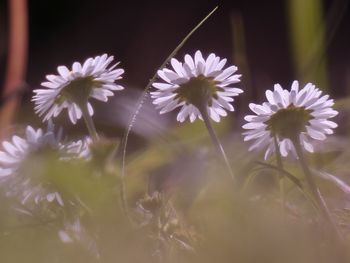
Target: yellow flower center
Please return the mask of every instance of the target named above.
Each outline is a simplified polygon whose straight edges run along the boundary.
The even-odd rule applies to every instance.
[[[89,76],[87,77],[83,77],[75,79],[66,85],[57,96],[55,102],[58,104],[60,104],[67,100],[71,102],[77,103],[79,105],[86,102],[93,88],[97,88],[103,85],[101,81],[96,81],[93,76]]]
[[[217,91],[223,91],[223,88],[217,86],[217,82],[212,78],[207,77],[200,75],[192,78],[184,84],[181,84],[179,88],[175,91],[176,95],[176,98],[186,102],[186,104],[191,104],[195,106],[200,109],[204,105],[212,106],[212,98],[217,98]]]
[[[272,115],[270,119],[265,122],[267,126],[266,129],[271,131],[272,135],[276,135],[282,138],[286,138],[293,139],[302,132],[306,131],[306,126],[313,117],[311,114],[312,110],[306,110],[305,107],[297,107],[292,104],[286,108],[278,110],[275,114]]]

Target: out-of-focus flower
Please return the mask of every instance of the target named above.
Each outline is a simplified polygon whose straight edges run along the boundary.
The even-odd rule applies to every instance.
[[[37,162],[41,156],[49,157],[51,156],[58,159],[86,158],[89,156],[88,149],[88,140],[75,142],[66,144],[62,144],[62,131],[60,128],[56,134],[53,126],[50,121],[46,132],[41,129],[36,130],[30,126],[26,126],[25,135],[23,138],[16,135],[12,137],[11,141],[5,141],[2,143],[3,149],[0,153],[0,175],[2,178],[6,194],[10,196],[18,196],[23,204],[32,199],[36,204],[44,200],[50,202],[56,201],[63,206],[63,201],[60,195],[55,189],[50,186],[47,187],[40,179],[36,180],[36,174],[33,175],[30,167],[34,167],[35,173],[40,173],[41,168],[39,167],[41,163]]]
[[[21,163],[30,153],[34,153],[40,150],[45,147],[46,148],[59,149],[62,136],[62,129],[56,135],[53,130],[53,126],[49,125],[48,131],[44,132],[41,128],[36,130],[30,126],[27,126],[25,132],[25,138],[22,138],[16,135],[13,136],[11,141],[6,141],[2,142],[3,151],[0,151],[0,176],[8,176],[17,172]]]
[[[75,219],[70,221],[68,220],[65,222],[63,228],[58,231],[58,236],[61,241],[62,242],[68,245],[69,244],[74,244],[82,246],[85,249],[94,257],[98,260],[100,259],[100,255],[98,247],[96,242],[92,235],[90,234],[81,222],[79,218],[75,218]]]
[[[65,224],[65,228],[58,231],[58,235],[60,239],[63,243],[72,243],[76,240],[80,240],[81,236],[82,230],[81,224],[79,219],[74,220],[76,221],[70,222],[66,222]]]
[[[200,51],[197,51],[193,59],[189,54],[184,56],[184,64],[173,58],[171,62],[173,70],[166,68],[158,71],[158,76],[166,82],[164,83],[154,83],[152,86],[158,90],[151,93],[154,103],[160,111],[161,114],[169,112],[180,106],[181,108],[177,116],[178,121],[183,122],[188,117],[192,123],[197,117],[203,120],[202,111],[207,110],[209,115],[214,121],[219,122],[221,117],[227,115],[227,111],[233,111],[234,107],[230,104],[235,100],[231,97],[237,96],[244,91],[231,86],[240,81],[241,75],[234,74],[237,70],[237,66],[231,66],[223,70],[226,63],[227,59],[221,59],[212,53],[205,60]]]
[[[63,159],[69,159],[67,160],[74,159],[82,159],[87,160],[91,158],[91,153],[90,146],[92,143],[92,141],[90,137],[85,137],[84,139],[70,142],[61,146],[61,150],[63,150],[63,157],[60,158]]]
[[[274,136],[276,136],[281,155],[286,157],[290,151],[296,157],[296,153],[292,142],[300,140],[301,145],[307,152],[313,152],[314,148],[310,140],[326,140],[326,135],[333,134],[333,129],[337,127],[336,123],[327,119],[337,116],[338,112],[331,108],[335,102],[326,95],[322,96],[322,91],[317,88],[311,83],[306,84],[305,87],[299,90],[299,85],[298,81],[294,81],[290,91],[283,89],[279,84],[275,84],[274,91],[267,90],[266,95],[268,102],[265,102],[261,105],[251,103],[248,107],[257,115],[248,115],[244,117],[248,123],[242,126],[249,131],[243,133],[245,141],[255,140],[248,150],[267,148],[265,155],[265,160],[275,151]]]
[[[90,97],[106,102],[109,96],[115,95],[112,91],[125,89],[120,85],[116,84],[115,81],[122,78],[121,76],[125,70],[116,67],[119,63],[109,66],[115,57],[109,56],[105,55],[87,59],[82,65],[78,62],[74,62],[70,71],[65,65],[57,68],[59,75],[46,75],[48,81],[41,83],[44,89],[36,89],[32,92],[36,93],[31,100],[35,102],[35,112],[46,121],[58,116],[63,109],[67,108],[70,120],[74,124],[82,117],[83,111],[87,106],[88,115],[92,116],[94,112],[93,108],[88,101]]]

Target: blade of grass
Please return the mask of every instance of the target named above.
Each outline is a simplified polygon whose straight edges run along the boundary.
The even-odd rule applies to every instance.
[[[245,96],[241,98],[236,102],[237,108],[236,112],[243,112],[245,106],[251,101],[257,99],[258,95],[258,90],[253,88],[251,77],[251,73],[248,60],[246,39],[245,28],[243,17],[241,13],[237,12],[230,12],[230,20],[232,43],[232,57],[244,77],[241,81],[242,81],[242,86],[245,90]]]
[[[323,5],[322,0],[311,0],[307,1],[301,0],[288,0],[288,7],[291,45],[293,56],[293,60],[297,75],[297,78],[304,82],[312,81],[319,85],[323,90],[327,90],[328,83],[327,68],[327,64],[325,59],[322,59],[325,53],[325,23],[323,17]]]
[[[130,122],[125,131],[121,144],[121,172],[120,189],[122,201],[122,208],[127,217],[130,219],[127,208],[126,203],[127,205],[124,179],[125,175],[125,169],[126,155],[128,140],[130,133],[138,115],[146,99],[149,94],[149,91],[153,83],[157,77],[157,71],[147,85],[144,90],[136,106],[136,109],[131,118]],[[218,8],[217,6],[204,18],[189,32],[175,49],[171,53],[160,66],[159,69],[163,69],[176,54],[187,41],[204,23]],[[114,154],[117,154],[118,148],[116,148]]]
[[[265,163],[263,162],[257,161],[256,163],[262,166],[262,168],[275,170],[281,173],[282,174],[292,182],[296,185],[303,195],[305,196],[306,200],[309,200],[311,204],[315,211],[318,211],[317,205],[314,200],[312,196],[310,194],[305,188],[300,180],[292,174],[285,170],[278,167],[274,165]]]
[[[278,171],[278,172],[284,176],[285,176],[292,182],[302,190],[304,190],[303,187],[303,186],[299,179],[292,174],[283,169],[282,169],[277,166],[270,164],[265,163],[263,162],[257,161],[256,163],[266,168]]]

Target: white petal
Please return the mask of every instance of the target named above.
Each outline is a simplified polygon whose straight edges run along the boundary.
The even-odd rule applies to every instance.
[[[248,123],[242,126],[244,129],[255,129],[259,128],[266,127],[266,124],[262,123],[258,123],[252,122],[253,123]]]
[[[59,66],[57,69],[57,70],[59,73],[63,78],[67,78],[69,76],[70,72],[66,66]]]
[[[181,109],[177,116],[177,121],[183,122],[187,117],[189,113],[190,108],[186,105],[184,105]]]
[[[174,58],[171,59],[171,64],[175,71],[179,76],[183,76],[182,64],[177,60]]]
[[[269,103],[272,104],[276,104],[276,101],[275,103],[273,92],[270,90],[266,90],[265,94],[267,99],[268,99]]]
[[[222,72],[222,73],[215,78],[215,80],[221,81],[232,75],[237,69],[237,67],[235,66],[231,66],[227,68]]]
[[[195,65],[193,60],[191,56],[186,54],[184,58],[184,59],[186,63],[191,69],[192,71],[195,67]]]
[[[0,177],[6,177],[12,174],[13,173],[12,169],[6,169],[0,168]]]
[[[271,144],[270,145],[267,149],[264,156],[264,160],[270,159],[269,158],[272,154],[274,151],[274,146],[275,145]]]
[[[288,149],[286,140],[285,139],[281,141],[279,146],[281,155],[284,157],[288,156]]]
[[[326,138],[326,136],[322,133],[309,126],[306,126],[307,131],[310,137],[314,138],[312,139],[321,140],[325,140]]]
[[[49,193],[49,195],[48,193],[46,197],[48,202],[52,202],[55,198],[55,193]]]
[[[74,62],[72,66],[73,72],[79,72],[79,74],[82,70],[82,67],[80,63],[78,62]]]
[[[87,105],[88,111],[90,116],[93,116],[94,112],[94,110],[91,104],[88,102]]]
[[[194,59],[196,67],[197,65],[198,67],[198,63],[204,64],[203,65],[204,67],[205,63],[205,62],[203,58],[202,54],[199,50],[197,51],[196,51]]]
[[[314,151],[313,145],[312,145],[304,134],[300,134],[300,139],[301,143],[307,151],[313,153],[311,152],[315,152]]]
[[[166,90],[173,87],[175,86],[171,84],[161,83],[153,83],[152,86],[160,90]]]
[[[77,120],[77,119],[74,107],[72,104],[68,109],[68,114],[70,119],[73,124],[76,124]]]
[[[209,109],[210,113],[210,117],[216,122],[220,122],[220,117],[218,113],[211,107]]]

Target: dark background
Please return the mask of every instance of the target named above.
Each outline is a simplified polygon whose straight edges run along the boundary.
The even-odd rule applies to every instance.
[[[234,63],[232,33],[230,22],[230,14],[240,14],[243,20],[247,57],[251,80],[252,88],[264,90],[277,82],[288,86],[296,76],[292,63],[288,27],[286,1],[161,1],[139,1],[87,0],[83,1],[71,0],[31,0],[29,4],[29,16],[30,36],[27,81],[31,89],[38,87],[43,80],[46,74],[55,74],[57,65],[71,65],[73,61],[84,61],[86,58],[104,53],[114,55],[126,71],[123,84],[143,88],[162,62],[189,31],[215,6],[219,4],[219,9],[190,39],[176,56],[180,59],[187,53],[193,54],[198,48],[205,54],[213,52],[222,57],[227,57],[230,63]],[[330,76],[331,92],[339,97],[346,94],[349,87],[350,71],[350,19],[349,12],[345,12],[336,29],[335,34],[329,41],[326,53]],[[1,66],[2,80],[6,59],[6,1],[1,1]],[[344,1],[324,1],[325,19],[333,5]]]

